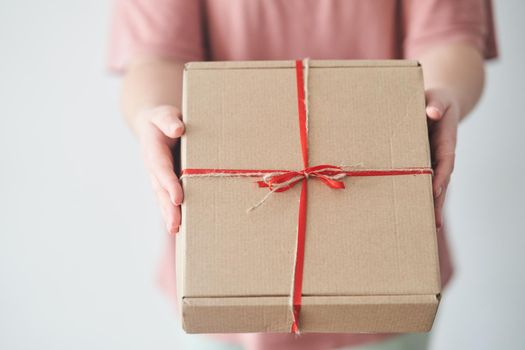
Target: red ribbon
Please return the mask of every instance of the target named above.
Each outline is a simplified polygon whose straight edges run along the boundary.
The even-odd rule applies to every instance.
[[[307,180],[307,176],[303,176],[299,206],[298,225],[298,233],[296,249],[296,256],[294,280],[293,291],[293,323],[291,329],[291,333],[297,333],[299,329],[298,323],[301,306],[302,292],[302,287],[304,260],[304,252],[306,229]],[[303,161],[305,170],[309,169],[308,158],[308,148],[305,99],[304,80],[303,65],[301,60],[296,60],[295,64],[296,68],[296,77],[297,87],[299,124],[300,138]]]
[[[259,177],[263,178],[258,183],[259,187],[266,187],[275,192],[285,192],[301,182],[301,191],[299,204],[298,225],[292,299],[293,303],[293,323],[291,327],[291,333],[297,333],[299,329],[299,316],[301,307],[306,227],[307,189],[307,180],[311,178],[320,180],[329,187],[335,189],[344,189],[345,185],[342,179],[347,176],[386,176],[432,174],[432,170],[428,168],[421,168],[374,170],[367,169],[363,170],[352,170],[348,171],[338,166],[328,165],[308,166],[308,146],[307,117],[305,99],[303,64],[300,60],[295,61],[300,139],[304,169],[299,171],[281,170],[228,169],[186,169],[182,170],[182,176],[212,176],[216,175],[223,176],[238,176]]]

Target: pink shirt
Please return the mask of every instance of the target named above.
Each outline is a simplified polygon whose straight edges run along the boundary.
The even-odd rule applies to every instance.
[[[467,43],[478,49],[486,59],[497,56],[490,0],[242,0],[116,0],[109,55],[109,67],[115,71],[122,71],[133,57],[144,54],[184,61],[207,60],[261,60],[292,59],[308,57],[315,59],[367,59],[416,58],[426,49],[436,45],[455,42]],[[298,338],[288,334],[240,334],[219,336],[225,340],[241,343],[250,349],[328,349],[380,339],[389,335],[345,334],[305,334]],[[175,278],[174,239],[170,238],[163,261],[160,276],[162,288],[175,300]],[[443,229],[438,235],[439,251],[443,286],[449,281],[453,270]]]

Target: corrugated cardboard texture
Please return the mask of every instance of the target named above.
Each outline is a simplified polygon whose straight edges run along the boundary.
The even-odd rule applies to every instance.
[[[391,296],[341,296],[319,297],[308,296],[304,297],[301,312],[301,331],[305,333],[310,332],[318,332],[322,333],[333,332],[369,332],[373,330],[377,332],[425,332],[431,329],[438,303],[438,298],[434,295],[395,295]],[[183,303],[185,314],[183,327],[193,333],[217,333],[224,332],[225,326],[238,332],[253,332],[254,328],[261,332],[271,332],[284,333],[289,332],[292,320],[288,305],[289,299],[285,297],[250,297],[234,298],[184,298]]]
[[[332,190],[315,179],[308,182],[307,230],[303,287],[304,305],[301,315],[301,330],[322,332],[405,331],[426,330],[430,328],[438,304],[436,296],[440,291],[438,260],[430,174],[405,176],[353,177],[345,179],[346,190]],[[263,197],[268,189],[257,188],[252,178],[231,177],[184,178],[185,201],[182,207],[183,223],[177,239],[179,279],[179,296],[184,299],[182,305],[185,329],[190,332],[226,332],[289,331],[291,320],[287,306],[291,288],[297,229],[299,186],[287,192],[275,194],[258,209],[248,214],[246,210]],[[382,169],[430,166],[430,162],[421,68],[413,61],[311,61],[308,80],[309,96],[309,164],[356,165],[369,169]],[[201,62],[188,64],[185,71],[183,113],[187,131],[182,140],[182,168],[263,169],[301,170],[302,166],[298,125],[295,69],[292,61],[268,62]]]

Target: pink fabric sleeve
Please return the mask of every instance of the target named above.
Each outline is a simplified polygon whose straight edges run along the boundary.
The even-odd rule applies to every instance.
[[[414,58],[433,45],[444,43],[461,42],[472,45],[478,49],[487,60],[498,56],[495,35],[491,0],[402,0],[404,31],[403,46],[404,58]]]
[[[197,0],[114,0],[109,49],[108,65],[111,70],[118,72],[124,70],[131,59],[143,55],[152,55],[184,61],[203,60],[204,56],[203,24],[201,2]]]

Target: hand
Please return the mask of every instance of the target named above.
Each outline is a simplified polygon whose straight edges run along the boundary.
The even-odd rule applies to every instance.
[[[175,144],[184,131],[184,125],[181,119],[181,113],[177,108],[170,106],[160,106],[155,108],[143,111],[137,118],[133,128],[138,136],[141,146],[146,167],[150,174],[153,188],[157,196],[168,232],[174,234],[178,232],[180,223],[180,205],[183,199],[183,193],[181,185],[174,171],[171,149]]]
[[[431,89],[426,91],[426,113],[429,120],[429,129],[430,145],[432,157],[432,165],[434,170],[433,183],[434,204],[435,210],[436,226],[439,231],[443,227],[443,206],[447,189],[454,167],[457,130],[460,119],[460,113],[458,104],[451,94],[444,90],[436,89]]]

